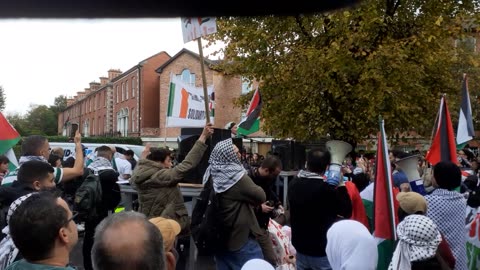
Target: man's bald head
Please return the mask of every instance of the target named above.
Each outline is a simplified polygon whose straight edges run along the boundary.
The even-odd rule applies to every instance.
[[[97,270],[111,270],[116,269],[121,270],[126,269],[165,270],[165,257],[162,238],[160,233],[156,227],[148,221],[144,215],[137,212],[122,212],[110,216],[102,221],[96,228],[95,239],[94,245],[92,249],[92,256],[93,268]]]

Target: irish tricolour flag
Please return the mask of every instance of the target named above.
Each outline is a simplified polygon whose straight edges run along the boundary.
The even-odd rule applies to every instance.
[[[381,118],[380,123],[380,130],[378,137],[376,163],[376,181],[375,181],[373,198],[374,206],[374,237],[377,239],[379,256],[377,269],[380,270],[387,269],[392,257],[394,250],[394,245],[396,238],[396,225],[398,224],[397,209],[397,202],[394,196],[391,165],[388,156],[388,149],[384,126],[384,122]]]
[[[9,167],[9,171],[13,171],[18,167],[18,163],[15,155],[13,151],[12,147],[16,145],[20,139],[20,135],[7,120],[1,112],[0,113],[0,155],[6,155],[10,162]]]

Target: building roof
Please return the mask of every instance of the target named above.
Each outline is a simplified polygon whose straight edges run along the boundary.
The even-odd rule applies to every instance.
[[[161,54],[166,54],[170,59],[172,58],[167,52],[163,51],[160,52],[149,57],[141,61],[136,65],[111,80],[112,83],[121,79],[130,73],[134,70],[142,66],[144,62],[152,58]],[[169,59],[167,62],[170,61]]]
[[[181,50],[167,61],[158,68],[156,70],[157,73],[162,73],[164,68],[165,68],[179,57],[184,54],[186,53],[200,60],[200,55],[191,51],[187,49],[184,48]],[[211,60],[207,58],[204,57],[204,62],[208,67],[212,69],[212,67],[216,65],[219,61],[215,60]]]

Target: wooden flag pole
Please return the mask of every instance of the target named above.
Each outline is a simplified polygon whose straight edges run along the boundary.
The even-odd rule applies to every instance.
[[[199,52],[200,58],[201,68],[202,78],[202,82],[204,94],[204,101],[205,109],[206,123],[210,123],[209,106],[208,101],[209,103],[209,99],[207,87],[207,83],[205,71],[204,62],[203,50],[202,46],[201,37],[197,39],[198,43]]]

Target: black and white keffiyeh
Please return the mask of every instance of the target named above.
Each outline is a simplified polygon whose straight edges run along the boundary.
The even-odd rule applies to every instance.
[[[48,163],[48,159],[47,161],[43,156],[21,156],[19,160],[19,166],[26,162],[35,160],[40,161],[47,163]]]
[[[103,170],[109,169],[113,169],[112,163],[107,159],[103,157],[96,157],[94,160],[88,167],[90,169],[97,172]]]
[[[9,226],[8,225],[1,231],[6,235],[0,243],[0,269],[6,269],[9,265],[13,263],[19,252],[14,243],[11,237],[9,230]],[[14,201],[10,206],[7,215],[6,220],[8,224],[13,214],[18,207],[20,205],[28,198],[35,193],[30,193],[23,196]]]
[[[227,139],[216,144],[210,156],[209,163],[210,164],[205,173],[203,179],[203,185],[207,182],[210,176],[212,177],[214,189],[216,193],[221,193],[226,191],[238,182],[246,173],[246,171],[242,165],[240,160],[234,151],[232,139]]]
[[[398,224],[397,229],[397,233],[399,241],[388,269],[391,270],[410,270],[412,262],[427,260],[434,257],[438,247],[442,239],[440,232],[432,219],[422,215],[411,215],[406,217],[403,221]]]
[[[454,191],[450,191],[445,189],[437,188],[432,193],[425,196],[428,204],[428,209],[427,216],[432,219],[435,223],[450,247],[455,258],[455,269],[467,269],[467,256],[466,247],[467,235],[465,231],[466,200],[461,193]]]

